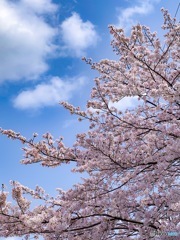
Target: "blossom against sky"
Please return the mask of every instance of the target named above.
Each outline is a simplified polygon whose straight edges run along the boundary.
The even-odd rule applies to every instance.
[[[109,34],[108,25],[111,24],[124,28],[128,34],[132,24],[138,23],[149,25],[153,31],[159,31],[163,20],[160,8],[164,7],[168,9],[172,15],[175,15],[179,2],[176,0],[138,0],[132,1],[124,0],[120,1],[114,0],[85,0],[73,0],[69,1],[61,0],[0,0],[0,127],[7,129],[12,129],[25,135],[30,138],[35,131],[40,135],[48,131],[52,133],[55,137],[64,136],[65,143],[71,145],[75,139],[75,135],[79,132],[83,132],[87,127],[87,122],[80,123],[58,104],[61,101],[69,101],[75,105],[85,108],[86,101],[90,94],[90,90],[93,85],[93,79],[97,73],[92,71],[81,59],[85,56],[90,57],[95,61],[105,58],[116,58],[111,49],[110,44],[111,39]],[[8,187],[9,180],[16,180],[33,188],[38,184],[46,189],[49,193],[54,194],[56,186],[67,189],[79,180],[79,175],[70,173],[71,166],[62,166],[61,168],[51,169],[42,168],[38,165],[24,166],[19,164],[19,160],[22,159],[21,144],[11,141],[4,136],[0,136],[1,157],[0,158],[0,183],[4,183]],[[118,105],[124,109],[134,104],[131,98]]]

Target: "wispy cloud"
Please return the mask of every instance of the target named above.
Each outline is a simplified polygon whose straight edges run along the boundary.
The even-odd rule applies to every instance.
[[[119,9],[118,20],[117,26],[122,28],[126,30],[127,32],[131,27],[131,26],[135,24],[136,23],[136,19],[137,15],[144,15],[148,14],[153,10],[154,6],[154,4],[158,3],[161,0],[140,0],[136,2],[136,4],[131,7],[129,7],[125,9]]]
[[[7,240],[20,240],[20,238],[18,237],[9,237],[5,238]],[[4,240],[5,239],[4,238],[0,238],[0,240]]]
[[[57,10],[57,5],[56,5],[50,0],[21,0],[22,6],[25,6],[23,7],[27,9],[25,10],[30,10],[39,14],[49,13],[53,13],[54,12]]]
[[[93,24],[89,21],[83,22],[83,21],[77,13],[73,13],[72,16],[64,20],[61,25],[60,28],[62,36],[62,40],[64,44],[64,50],[65,54],[77,56],[81,56],[85,54],[85,51],[88,47],[95,46],[98,40],[98,35]]]
[[[139,98],[136,96],[132,97],[125,97],[121,100],[117,102],[112,103],[112,102],[109,103],[109,107],[114,107],[119,110],[123,112],[124,111],[128,109],[132,109],[138,105],[138,104],[142,104],[142,101],[137,99]]]
[[[66,101],[70,99],[76,91],[80,90],[82,86],[83,86],[85,82],[85,78],[83,77],[75,78],[68,81],[63,80],[58,77],[54,77],[47,83],[43,83],[39,84],[33,89],[23,91],[14,99],[13,103],[14,107],[24,110],[27,109],[36,109],[41,108],[46,106],[50,106],[57,105],[59,101]]]
[[[55,13],[57,6],[50,1],[52,0],[20,0],[14,1],[0,0],[0,54],[1,52],[0,61],[0,83],[6,80],[18,80],[24,78],[37,78],[41,74],[45,72],[48,68],[47,59],[50,55],[54,53],[55,47],[54,43],[54,39],[57,34],[57,30],[45,21],[45,15]]]

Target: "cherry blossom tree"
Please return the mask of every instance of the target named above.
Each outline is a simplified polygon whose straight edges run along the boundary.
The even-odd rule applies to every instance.
[[[166,231],[178,231],[180,227],[179,222],[180,209],[179,204],[180,195],[178,188],[180,149],[180,110],[179,95],[180,85],[178,81],[179,75],[179,56],[178,50],[180,42],[179,35],[179,25],[169,14],[167,10],[162,10],[164,18],[164,23],[162,27],[164,31],[164,40],[163,44],[158,38],[148,27],[139,25],[133,26],[130,36],[126,36],[123,30],[110,25],[110,32],[113,37],[112,46],[119,60],[103,60],[98,63],[94,63],[90,60],[84,59],[91,67],[99,72],[99,76],[95,80],[95,85],[92,90],[90,99],[87,103],[87,110],[82,110],[65,102],[60,103],[73,114],[77,115],[80,121],[85,120],[89,121],[89,132],[77,134],[77,139],[73,147],[66,147],[63,143],[63,139],[54,140],[50,133],[44,134],[41,141],[36,141],[36,133],[30,141],[15,131],[1,129],[1,133],[12,139],[19,139],[24,145],[24,154],[23,164],[39,163],[43,166],[54,167],[75,161],[76,167],[71,171],[89,174],[82,183],[74,185],[70,190],[57,189],[57,197],[48,196],[40,186],[33,190],[15,181],[11,182],[13,203],[7,202],[7,193],[2,185],[0,197],[0,237],[21,236],[28,238],[41,236],[45,239],[89,240],[151,239],[158,232],[163,233],[160,239],[166,239]],[[139,99],[138,104],[132,108],[123,111],[118,107],[121,101],[129,97]],[[39,205],[32,209],[28,194],[33,199],[39,200]]]

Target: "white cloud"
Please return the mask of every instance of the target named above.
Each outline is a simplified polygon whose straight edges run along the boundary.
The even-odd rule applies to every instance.
[[[124,111],[128,109],[132,109],[137,106],[137,105],[142,103],[142,101],[137,99],[139,98],[136,96],[132,97],[125,97],[120,100],[120,101],[112,103],[112,102],[109,103],[109,107],[114,107],[119,110],[123,112]]]
[[[81,86],[83,86],[84,82],[85,82],[85,78],[81,77],[70,81],[64,81],[58,77],[53,77],[50,81],[49,83],[42,83],[36,86],[34,89],[30,90],[23,91],[13,100],[14,107],[24,110],[27,109],[36,109],[47,106],[52,106],[58,104],[59,101],[66,101],[70,99],[75,91],[80,90]]]
[[[18,237],[9,237],[5,238],[0,238],[0,240],[20,240],[20,238]]]
[[[52,13],[56,11],[57,9],[57,5],[53,4],[51,0],[21,0],[21,1],[25,8],[32,10],[34,12],[36,12],[40,14],[48,13]]]
[[[117,26],[122,28],[126,30],[127,32],[131,27],[131,26],[135,24],[136,22],[136,15],[145,15],[149,13],[153,10],[154,6],[153,5],[161,0],[139,0],[137,5],[130,7],[129,7],[125,9],[120,9],[119,12],[118,21]]]
[[[116,102],[109,101],[108,106],[109,108],[113,107],[123,112],[126,110],[130,110],[134,108],[143,103],[143,101],[142,100],[138,100],[138,96],[130,96],[128,97],[124,97],[120,100]],[[102,113],[104,112],[100,109],[97,109],[92,107],[88,107],[90,108],[87,108],[87,112],[88,111],[95,113],[98,111],[98,112]]]
[[[88,47],[95,46],[98,40],[98,36],[95,30],[95,28],[93,24],[89,21],[83,22],[79,15],[77,13],[73,13],[72,16],[63,21],[60,27],[61,32],[62,36],[62,39],[65,45],[64,48],[65,54],[73,55],[77,56],[81,56],[86,53],[85,52],[85,51]]]
[[[44,14],[53,13],[55,12],[57,8],[55,4],[51,3],[51,0],[19,0],[15,1],[4,0],[0,0],[0,83],[6,80],[18,80],[24,78],[28,79],[31,78],[37,78],[41,74],[45,72],[48,68],[46,61],[49,56],[54,53],[55,47],[53,44],[54,38],[57,34],[57,30],[48,24],[45,20]]]

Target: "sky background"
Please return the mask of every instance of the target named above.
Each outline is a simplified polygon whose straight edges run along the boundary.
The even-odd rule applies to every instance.
[[[87,130],[88,122],[80,123],[64,109],[59,105],[59,101],[68,101],[76,106],[86,107],[86,101],[89,97],[91,88],[93,84],[93,80],[98,74],[82,61],[82,57],[92,58],[96,62],[103,58],[116,59],[110,45],[111,39],[107,25],[115,25],[119,27],[123,27],[128,35],[132,24],[140,23],[149,26],[153,31],[157,31],[162,38],[162,32],[160,28],[163,22],[162,15],[160,11],[161,7],[167,8],[174,17],[179,3],[178,0],[59,0],[0,0],[0,127],[18,132],[30,139],[33,133],[38,132],[40,141],[42,133],[51,132],[55,137],[64,136],[64,142],[70,146],[74,143],[76,134]],[[37,185],[41,186],[49,193],[54,195],[56,187],[67,189],[80,180],[80,175],[71,173],[72,164],[55,168],[43,168],[36,164],[25,166],[19,163],[23,155],[20,143],[8,139],[4,136],[0,136],[0,184],[4,183],[10,191],[9,180],[16,180],[27,186],[33,188]],[[121,104],[122,108],[130,107],[135,103],[129,99]]]

